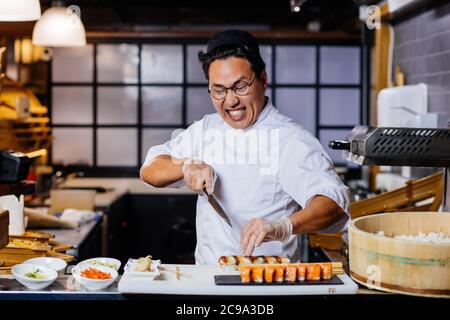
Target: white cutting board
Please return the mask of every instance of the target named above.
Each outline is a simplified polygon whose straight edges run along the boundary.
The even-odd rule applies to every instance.
[[[220,270],[219,267],[210,266],[186,265],[161,265],[174,271],[176,266],[178,266],[181,272],[186,272],[192,276],[189,278],[182,276],[177,281],[176,274],[162,271],[160,276],[152,280],[141,277],[135,277],[127,275],[123,275],[118,284],[118,290],[123,293],[137,293],[187,295],[230,295],[234,296],[243,295],[255,296],[274,295],[311,295],[334,294],[355,294],[359,287],[346,274],[338,276],[345,284],[337,285],[314,285],[260,286],[219,285],[214,284],[214,275],[225,274],[238,274],[238,271],[228,271]]]

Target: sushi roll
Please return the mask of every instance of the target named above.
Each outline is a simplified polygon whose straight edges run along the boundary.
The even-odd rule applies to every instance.
[[[321,278],[325,280],[327,280],[331,279],[332,275],[332,263],[330,262],[328,263],[322,263],[320,264],[321,270]]]
[[[273,279],[274,281],[279,283],[283,282],[284,278],[285,265],[276,265]]]
[[[290,257],[279,257],[281,256],[277,257],[280,259],[280,263],[285,264],[291,263],[291,259],[288,258]]]
[[[265,262],[264,256],[252,256],[251,259],[253,264],[264,264]]]
[[[261,265],[253,265],[251,271],[251,278],[252,282],[257,283],[262,283],[263,281],[264,271],[265,267]]]
[[[251,281],[252,266],[248,265],[242,265],[244,266],[240,266],[239,271],[240,269],[240,274],[242,283],[250,283]]]
[[[273,281],[274,275],[276,268],[275,266],[271,265],[265,265],[264,274],[264,282],[268,283],[272,283]]]
[[[276,257],[272,256],[265,256],[264,258],[264,262],[267,264],[275,264],[279,263],[279,262]]]
[[[321,276],[321,268],[319,264],[307,264],[306,269],[306,280],[312,281],[316,281],[320,280]]]
[[[293,264],[287,264],[285,268],[285,278],[284,276],[285,281],[290,282],[295,282],[297,279],[297,265]]]
[[[301,263],[299,264],[297,264],[297,268],[298,280],[301,281],[305,281],[306,277],[306,265]]]
[[[252,264],[252,262],[249,256],[236,256],[237,264],[237,265],[241,266],[240,265],[248,264]]]
[[[277,263],[285,264],[289,264],[291,262],[289,257],[279,256],[276,257],[279,262]]]
[[[228,267],[232,266],[236,266],[237,265],[237,261],[236,256],[221,256],[219,259],[219,264],[220,268]]]

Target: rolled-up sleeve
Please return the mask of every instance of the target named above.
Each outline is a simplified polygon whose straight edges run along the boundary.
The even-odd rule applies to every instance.
[[[341,231],[346,228],[349,218],[348,208],[349,200],[349,190],[339,178],[329,157],[323,149],[317,139],[306,133],[300,132],[290,137],[281,155],[279,176],[281,185],[284,191],[290,195],[301,207],[305,208],[310,200],[319,195],[323,195],[334,201],[347,214],[328,228],[318,231],[322,233],[333,233]]]

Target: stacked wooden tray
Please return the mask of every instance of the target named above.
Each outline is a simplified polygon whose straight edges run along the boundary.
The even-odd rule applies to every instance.
[[[71,245],[60,243],[54,240],[54,235],[49,233],[40,232],[28,230],[23,236],[9,236],[9,241],[8,245],[0,250],[0,274],[9,274],[12,266],[23,262],[28,259],[36,257],[53,257],[60,258],[68,262],[75,260],[73,256],[65,254],[65,252],[73,247]]]

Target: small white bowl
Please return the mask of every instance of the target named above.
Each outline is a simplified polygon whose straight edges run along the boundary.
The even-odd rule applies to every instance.
[[[84,264],[82,265],[78,265],[72,269],[72,274],[75,279],[80,285],[86,289],[91,291],[104,289],[110,285],[115,281],[118,276],[118,274],[116,270],[110,267],[100,265]],[[81,275],[82,271],[89,268],[93,268],[97,269],[101,271],[110,273],[111,277],[110,279],[92,279],[85,277]]]
[[[119,270],[121,265],[121,261],[117,259],[106,257],[96,257],[98,258],[93,258],[81,261],[81,262],[77,265],[80,266],[88,264],[100,266],[106,266],[114,269],[117,271]]]
[[[29,263],[48,267],[54,270],[59,274],[57,275],[64,275],[67,265],[66,261],[63,260],[58,258],[50,257],[35,257],[37,258],[32,258],[25,261],[23,262],[28,264]]]
[[[33,290],[40,290],[50,285],[57,279],[58,275],[56,271],[48,267],[40,265],[28,263],[18,264],[13,266],[11,270],[16,280],[26,287]],[[31,273],[37,271],[35,270],[39,270],[39,274],[42,274],[46,279],[41,279],[31,278],[25,275],[28,273]]]

